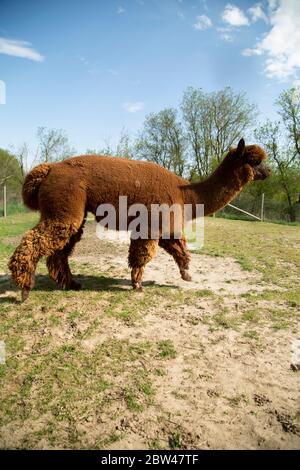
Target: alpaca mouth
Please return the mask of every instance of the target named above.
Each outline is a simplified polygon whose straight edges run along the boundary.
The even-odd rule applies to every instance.
[[[254,176],[254,180],[263,180],[270,176],[271,172],[270,168],[269,168],[263,163],[262,163],[258,165],[254,167],[253,166]]]

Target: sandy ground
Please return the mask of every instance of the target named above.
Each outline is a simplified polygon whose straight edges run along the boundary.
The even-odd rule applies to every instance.
[[[269,325],[260,327],[260,342],[256,344],[246,339],[240,332],[227,329],[213,329],[200,320],[204,314],[212,315],[217,308],[210,298],[205,298],[196,306],[181,305],[175,312],[162,308],[146,314],[142,324],[122,327],[110,325],[105,332],[88,340],[84,344],[90,351],[109,334],[119,339],[170,339],[174,345],[177,353],[176,358],[169,360],[166,377],[156,378],[156,389],[155,406],[135,418],[125,417],[121,428],[126,430],[126,437],[114,444],[112,448],[145,448],[148,437],[159,438],[162,434],[179,429],[186,447],[194,446],[204,448],[223,449],[236,448],[265,449],[300,448],[300,428],[299,424],[300,386],[299,374],[290,370],[292,345],[298,337],[295,331],[283,330],[270,332]],[[276,287],[262,284],[260,273],[244,271],[234,259],[193,254],[190,272],[193,280],[190,284],[182,280],[173,259],[159,248],[157,256],[146,268],[144,277],[145,285],[154,281],[158,285],[174,286],[181,290],[188,289],[208,289],[216,295],[220,303],[238,314],[248,301],[239,295],[249,292],[259,292]],[[128,243],[109,240],[108,250],[101,249],[101,257],[95,262],[95,253],[91,253],[91,243],[96,243],[90,230],[76,250],[74,260],[78,262],[85,261],[101,267],[101,272],[129,281],[130,275],[126,259]],[[159,415],[170,416],[170,421],[162,420],[166,429],[160,430]],[[127,282],[122,288],[131,289]],[[151,368],[151,363],[144,366]]]
[[[125,323],[114,317],[102,318],[101,327],[80,342],[80,347],[92,356],[99,345],[110,339],[126,341],[133,345],[138,341],[170,341],[177,353],[163,363],[147,354],[137,363],[124,362],[123,368],[115,379],[109,409],[99,414],[91,405],[90,416],[85,419],[78,419],[77,427],[87,435],[82,444],[90,448],[98,435],[116,435],[115,442],[107,442],[104,448],[113,449],[182,448],[221,449],[300,449],[300,413],[299,409],[300,387],[299,373],[291,369],[292,345],[299,336],[297,327],[274,330],[266,322],[255,326],[259,341],[246,336],[243,324],[236,328],[231,328],[221,322],[215,323],[211,320],[224,309],[233,317],[240,317],[247,308],[247,292],[258,292],[275,289],[273,285],[264,285],[259,273],[246,271],[232,258],[210,256],[193,254],[191,270],[193,281],[188,283],[181,280],[177,267],[170,256],[159,250],[157,257],[146,267],[144,279],[144,292],[135,294],[141,299],[142,320]],[[98,271],[113,281],[118,278],[118,289],[130,290],[130,272],[127,266],[127,242],[95,240],[94,226],[88,226],[82,241],[77,247],[72,259],[80,278],[81,267]],[[133,412],[125,407],[117,391],[125,386],[128,375],[136,367],[142,368],[150,376],[155,393],[150,402],[141,412]],[[173,305],[171,301],[145,307],[142,303],[147,289],[153,282],[160,287],[169,286],[174,288],[179,297],[184,292],[207,290],[209,295],[200,296],[197,303],[180,301]],[[3,446],[17,445],[31,426],[38,428],[39,419],[33,425],[30,420],[16,431],[13,423],[5,427],[2,434]],[[73,328],[53,327],[50,334],[62,343],[73,339],[75,328],[84,328],[84,323]],[[35,446],[39,448],[49,448],[49,441],[41,439]],[[16,296],[15,291],[8,291],[2,296]],[[74,303],[79,302],[80,293],[74,293]],[[154,374],[159,364],[164,374]],[[265,302],[261,301],[256,306],[263,311]]]

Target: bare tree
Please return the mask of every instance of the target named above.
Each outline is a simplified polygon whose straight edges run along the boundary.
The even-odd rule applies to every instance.
[[[19,179],[21,184],[23,184],[26,175],[29,169],[28,164],[29,149],[27,143],[23,143],[21,146],[16,149],[13,153],[19,164],[20,168],[20,174]]]
[[[133,158],[134,151],[133,146],[130,135],[127,130],[123,128],[121,132],[121,135],[116,147],[116,151],[115,152],[116,156],[119,156],[125,158],[129,158],[129,159]]]
[[[69,147],[68,138],[64,130],[58,129],[48,129],[44,127],[39,127],[37,131],[38,145],[39,152],[38,153],[38,160],[41,162],[52,162],[62,160],[66,158],[75,152]]]
[[[128,131],[123,128],[121,132],[120,138],[115,146],[111,145],[110,139],[104,139],[104,146],[99,148],[98,150],[94,149],[87,149],[86,154],[96,155],[101,156],[101,155],[108,156],[117,156],[125,158],[133,158],[134,150],[134,146],[132,140]]]
[[[142,131],[137,139],[136,148],[136,154],[138,158],[144,159],[155,162],[159,164],[181,176],[183,175],[186,167],[186,163],[184,159],[184,154],[186,142],[182,126],[177,117],[177,111],[172,108],[167,108],[157,113],[152,113],[146,116]]]

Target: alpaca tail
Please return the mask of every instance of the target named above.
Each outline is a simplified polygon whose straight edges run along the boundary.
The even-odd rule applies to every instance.
[[[23,185],[22,196],[24,204],[31,210],[38,210],[39,208],[38,195],[39,189],[41,182],[45,179],[49,172],[52,165],[48,163],[44,163],[35,167],[26,177]]]

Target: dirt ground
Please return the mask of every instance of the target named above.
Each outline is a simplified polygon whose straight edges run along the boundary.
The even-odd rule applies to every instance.
[[[182,281],[173,259],[161,250],[145,271],[143,293],[131,292],[127,262],[127,242],[95,239],[95,226],[89,223],[83,238],[72,257],[72,267],[85,287],[80,293],[58,292],[52,284],[44,279],[44,270],[40,271],[40,290],[33,292],[27,307],[30,326],[24,328],[25,343],[14,349],[20,361],[24,361],[23,372],[18,365],[15,379],[1,377],[4,401],[11,411],[8,417],[4,412],[0,435],[0,447],[5,448],[50,448],[163,449],[175,448],[220,449],[300,449],[300,387],[299,373],[291,368],[292,349],[299,338],[299,308],[271,296],[273,291],[280,292],[281,287],[264,279],[261,271],[246,270],[232,257],[193,253],[191,271],[193,281],[189,283]],[[10,322],[14,311],[17,318],[12,329],[24,325],[24,306],[16,304],[12,311],[7,307],[19,294],[8,284],[0,299]],[[64,356],[51,355],[64,347]],[[37,356],[51,357],[50,365]],[[75,348],[76,354],[65,349],[67,344]],[[9,395],[18,397],[12,406]],[[87,392],[75,392],[85,386]],[[69,371],[70,363],[77,372]],[[3,272],[3,283],[8,282]]]

